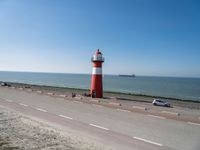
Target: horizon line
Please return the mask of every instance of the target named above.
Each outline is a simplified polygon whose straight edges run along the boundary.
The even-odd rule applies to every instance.
[[[50,72],[46,71],[48,72],[36,71],[12,71],[8,70],[10,71],[6,70],[8,71],[2,70],[0,70],[0,72],[11,72],[15,73],[13,72],[18,73],[40,73],[55,74],[77,74],[88,75],[92,75],[92,73],[81,73],[65,72]],[[135,73],[136,77],[138,76],[141,77],[164,77],[179,78],[200,78],[200,76],[176,76],[170,75],[172,76],[168,75],[170,76],[158,75],[144,75],[140,74],[136,75]],[[105,75],[112,75],[117,76],[120,74],[105,73],[107,74],[102,74]],[[128,75],[130,74],[126,74],[124,75]]]

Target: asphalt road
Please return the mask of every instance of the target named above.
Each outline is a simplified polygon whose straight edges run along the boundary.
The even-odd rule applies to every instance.
[[[162,117],[125,111],[120,109],[114,109],[92,104],[87,104],[72,100],[65,100],[61,98],[57,98],[32,92],[28,92],[0,87],[0,105],[6,106],[29,116],[35,117],[46,120],[51,123],[55,123],[77,131],[90,136],[94,137],[97,141],[109,146],[114,149],[121,150],[163,150],[167,149],[188,150],[200,150],[200,124],[196,124],[189,122],[183,122],[169,119]]]

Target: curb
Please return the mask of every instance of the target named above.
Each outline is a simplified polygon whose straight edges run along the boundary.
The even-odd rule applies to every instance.
[[[28,92],[32,92],[34,90],[30,89],[27,89]]]
[[[68,96],[66,95],[59,95],[59,97],[63,97],[64,98]]]
[[[173,115],[180,116],[180,113],[173,112],[167,111],[162,111],[162,113],[169,114]]]
[[[137,109],[147,111],[147,108],[145,107],[136,106],[132,106],[133,109]]]
[[[41,91],[37,90],[39,91],[35,91],[40,94],[43,92]]]
[[[112,105],[117,106],[122,106],[122,104],[120,103],[111,102],[108,104]]]
[[[89,102],[100,103],[100,100],[89,100]]]
[[[50,92],[48,93],[46,94],[48,95],[53,95],[55,94]]]

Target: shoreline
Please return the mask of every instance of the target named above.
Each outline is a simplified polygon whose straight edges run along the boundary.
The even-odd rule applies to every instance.
[[[162,100],[176,101],[192,103],[200,103],[200,101],[196,100],[186,99],[177,98],[161,96],[148,95],[144,94],[127,93],[123,92],[109,91],[104,91],[104,98],[109,99],[110,99],[110,94],[111,95],[117,98],[117,99],[128,100],[126,101],[131,101],[131,97],[138,97],[153,98],[156,99],[154,98],[164,99]],[[89,93],[89,89],[74,88],[66,87],[51,86],[47,85],[31,84],[26,83],[10,82],[6,82],[0,81],[0,83],[6,83],[11,86],[17,87],[28,88],[36,88],[36,90],[40,89],[41,90],[53,91],[58,92],[74,92],[81,95],[84,93]],[[127,98],[128,97],[130,98]]]

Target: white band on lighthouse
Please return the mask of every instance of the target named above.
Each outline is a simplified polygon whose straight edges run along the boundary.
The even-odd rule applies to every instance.
[[[92,72],[92,74],[97,74],[101,75],[102,73],[102,68],[98,67],[93,67]]]

